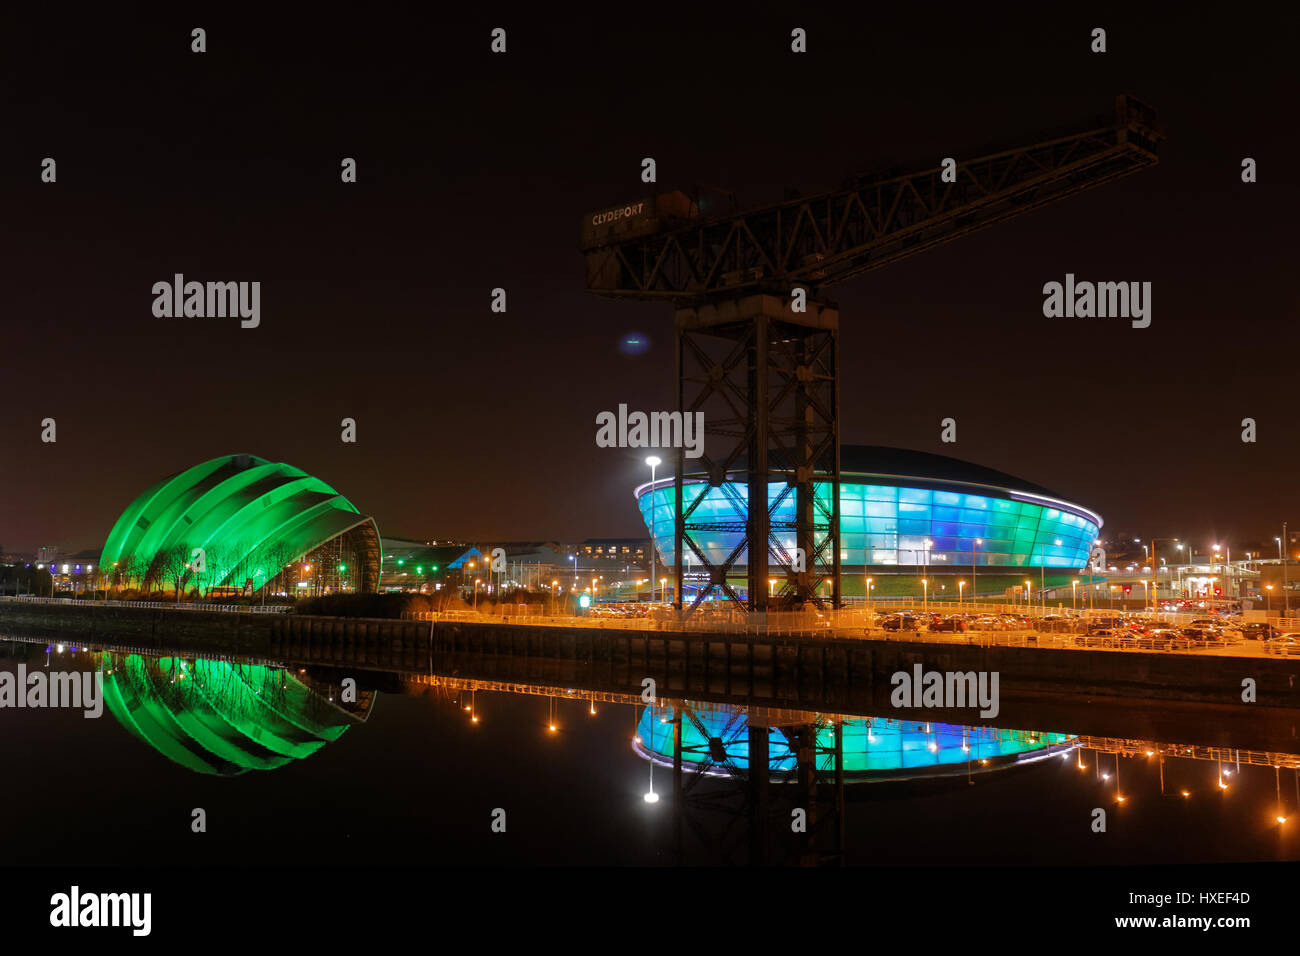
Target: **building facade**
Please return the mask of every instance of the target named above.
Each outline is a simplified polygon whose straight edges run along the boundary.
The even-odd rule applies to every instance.
[[[921,593],[917,582],[934,577],[944,591],[957,595],[959,578],[965,593],[997,593],[1024,584],[1026,570],[1032,570],[1035,588],[1042,578],[1049,585],[1085,567],[1103,522],[1101,516],[1042,487],[985,467],[934,454],[873,446],[847,446],[842,449],[840,508],[841,559],[844,594]],[[747,508],[747,485],[741,480],[713,487],[703,474],[687,474],[682,490],[688,507],[703,495],[692,520],[735,526],[738,503]],[[675,566],[673,477],[636,487],[635,494],[647,530],[653,530],[659,556],[666,566]],[[696,535],[710,561],[720,565],[744,537],[739,531],[720,530]],[[785,485],[773,482],[768,489],[773,528],[793,523],[794,495],[783,495]],[[793,532],[773,534],[788,552],[795,548]],[[736,568],[744,567],[748,556],[743,551]]]

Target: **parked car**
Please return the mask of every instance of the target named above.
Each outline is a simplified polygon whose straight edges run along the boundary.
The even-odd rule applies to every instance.
[[[907,631],[915,631],[919,632],[928,629],[923,619],[906,615],[898,615],[889,617],[883,620],[880,625],[884,630]]]
[[[1290,655],[1294,653],[1300,652],[1300,632],[1288,632],[1276,635],[1264,641],[1264,649],[1266,653],[1274,653]]]
[[[930,629],[937,632],[965,632],[968,628],[967,623],[964,618],[956,617],[948,617],[940,620],[932,624]]]

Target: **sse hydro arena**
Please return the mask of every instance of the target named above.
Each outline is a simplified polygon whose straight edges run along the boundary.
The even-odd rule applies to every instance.
[[[968,600],[974,594],[1003,596],[1008,588],[1022,588],[1029,579],[1034,589],[1064,587],[1068,595],[1071,580],[1086,566],[1103,521],[1099,515],[1040,486],[985,467],[936,454],[876,446],[842,446],[840,503],[842,594],[863,597],[870,577],[872,596],[921,596],[926,587],[930,598],[957,598],[959,589]],[[743,478],[712,488],[704,471],[687,472],[683,481],[686,507],[705,494],[691,522],[734,526],[747,502],[747,486]],[[675,565],[673,499],[675,479],[671,476],[635,488],[638,507],[666,568]],[[744,535],[733,530],[696,531],[696,540],[711,562],[722,565]],[[773,526],[794,521],[794,495],[787,495],[772,513]],[[688,553],[684,599],[689,599],[703,580],[698,563],[692,571]],[[743,590],[747,555],[743,550],[728,579]],[[784,487],[782,483],[769,484],[769,502],[776,503]],[[788,550],[794,548],[793,532],[774,534]]]
[[[843,771],[846,783],[880,783],[927,779],[944,779],[998,771],[1071,752],[1077,747],[1077,738],[1071,734],[1003,729],[922,721],[861,717],[841,721]],[[685,770],[715,777],[749,770],[749,729],[752,721],[768,726],[762,716],[739,707],[693,701],[683,706],[681,725],[681,762]],[[676,707],[666,704],[642,709],[632,746],[638,757],[670,769],[674,766]],[[770,781],[780,783],[792,782],[798,773],[798,749],[788,735],[789,727],[769,726],[768,752]],[[819,771],[834,768],[834,731],[828,724],[813,728],[813,756]]]

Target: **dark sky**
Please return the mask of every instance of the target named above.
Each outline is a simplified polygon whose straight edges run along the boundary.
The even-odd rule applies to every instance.
[[[425,21],[375,6],[285,17],[265,6],[243,19],[205,12],[159,21],[118,3],[96,14],[8,22],[0,33],[1,194],[0,541],[5,548],[100,546],[120,509],[156,479],[208,458],[241,451],[292,463],[332,483],[390,534],[444,538],[562,538],[642,533],[630,490],[647,476],[642,451],[596,448],[595,414],[619,406],[667,410],[674,405],[672,310],[587,296],[578,239],[582,213],[641,195],[640,158],[656,157],[661,190],[698,181],[733,188],[745,204],[828,186],[883,159],[923,168],[995,141],[1023,141],[1109,111],[1115,93],[1129,91],[1158,107],[1167,136],[1159,166],[831,289],[842,309],[842,441],[943,452],[1026,477],[1101,512],[1109,530],[1200,539],[1270,537],[1294,511],[1297,209],[1296,18],[1140,14],[1092,5],[1077,14],[935,5],[861,5],[833,13],[740,3],[497,10]],[[1153,282],[1153,324],[1042,317],[1042,286],[1069,271],[1084,279]],[[179,272],[195,280],[260,280],[262,327],[244,331],[234,319],[155,319],[150,286]],[[649,352],[629,358],[616,345],[631,330],[650,336]],[[488,53],[491,27],[508,29],[508,54]],[[1088,52],[1091,27],[1108,29],[1109,53]],[[959,443],[939,443],[939,419],[957,418]],[[793,26],[808,29],[809,53],[788,52]],[[358,159],[359,183],[339,183],[342,157]],[[189,53],[191,27],[208,30],[208,53]],[[1242,157],[1257,158],[1260,182],[1240,183]],[[357,419],[359,443],[341,444],[339,420]],[[509,312],[489,312],[492,287],[508,289]],[[1258,419],[1259,443],[1241,443],[1240,420]],[[43,157],[57,159],[58,183],[39,183]],[[57,419],[58,443],[40,442],[42,418]]]

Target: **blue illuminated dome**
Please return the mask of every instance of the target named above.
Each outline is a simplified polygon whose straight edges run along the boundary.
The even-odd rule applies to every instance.
[[[1075,736],[1066,734],[1002,729],[907,720],[862,718],[843,721],[843,767],[847,783],[886,782],[988,772],[1033,762],[1075,748]],[[749,770],[748,715],[746,709],[695,702],[682,717],[682,762],[687,770],[715,775],[728,774],[727,764],[741,771]],[[670,705],[642,709],[633,749],[643,758],[671,768],[674,754],[672,721],[676,710]],[[768,742],[771,780],[786,783],[797,773],[796,754],[781,728],[772,727]],[[816,734],[817,766],[825,771],[833,767],[834,735],[830,725],[819,727]]]
[[[1024,568],[1073,572],[1085,567],[1103,521],[1099,515],[1040,486],[988,468],[935,454],[874,446],[844,446],[841,451],[841,558],[847,593],[853,593],[852,581],[864,574],[920,574],[989,574],[978,582],[986,589],[1014,580]],[[720,565],[741,541],[749,490],[742,479],[711,488],[704,474],[686,474],[683,489],[687,508],[702,495],[706,497],[692,515],[692,524],[709,524],[718,530],[695,532],[697,542],[711,562]],[[672,475],[637,488],[635,494],[648,531],[653,526],[657,548],[666,566],[675,565]],[[768,491],[773,527],[793,526],[795,499],[781,482],[773,482]],[[773,532],[787,550],[795,548],[794,532]],[[736,569],[747,564],[747,552],[742,550]]]

